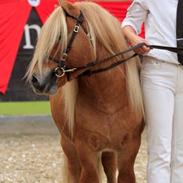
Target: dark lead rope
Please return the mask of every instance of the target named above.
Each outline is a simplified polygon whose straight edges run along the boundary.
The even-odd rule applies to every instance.
[[[165,50],[177,53],[182,53],[183,55],[183,47],[175,48],[177,47],[168,47],[164,46],[152,45],[148,45],[144,43],[139,43],[141,44],[138,44],[134,46],[133,46],[126,50],[115,54],[109,57],[107,57],[103,59],[98,61],[94,61],[89,63],[84,66],[79,67],[75,67],[77,70],[90,68],[96,66],[96,65],[104,63],[109,60],[118,56],[123,55],[129,52],[134,51],[134,50],[142,47],[142,46],[146,46],[150,48],[150,49],[154,49]],[[124,63],[125,62],[130,59],[140,54],[135,54],[131,57],[132,56],[128,57],[130,58],[124,59]],[[120,60],[122,61],[118,61],[121,63],[123,63],[123,60]]]
[[[80,27],[84,21],[84,17],[82,12],[80,10],[80,12],[79,16],[76,17],[71,15],[64,9],[63,9],[67,18],[68,16],[76,21],[76,23],[72,32],[72,34],[67,46],[62,55],[61,59],[59,60],[57,60],[49,56],[49,59],[57,63],[58,65],[59,66],[54,69],[55,76],[60,78],[66,74],[68,82],[71,78],[71,73],[81,70],[85,69],[87,70],[85,70],[76,76],[77,77],[83,76],[87,75],[90,76],[94,74],[106,71],[115,67],[128,61],[134,57],[138,56],[138,54],[136,53],[131,56],[128,57],[121,60],[119,60],[109,66],[103,68],[97,69],[92,71],[91,69],[96,66],[98,65],[106,62],[113,58],[118,57],[116,56],[121,56],[136,49],[140,48],[144,46],[148,47],[151,49],[155,49],[166,50],[177,53],[183,55],[183,47],[177,47],[179,48],[173,47],[162,46],[154,45],[148,45],[145,43],[141,43],[131,47],[128,49],[108,57],[101,60],[96,60],[92,62],[91,62],[86,65],[79,67],[68,68],[66,65],[66,60],[68,56],[68,54],[72,47],[72,45],[75,39]]]
[[[49,56],[49,59],[57,63],[59,65],[54,70],[55,75],[60,78],[66,74],[67,78],[68,81],[72,79],[70,74],[76,71],[83,70],[84,68],[84,71],[80,73],[75,78],[87,75],[90,76],[94,74],[106,71],[115,67],[128,61],[134,57],[138,56],[138,54],[136,53],[128,57],[121,60],[119,60],[106,67],[98,69],[92,71],[91,69],[96,66],[100,64],[102,64],[118,56],[121,56],[136,49],[140,48],[144,46],[148,47],[151,49],[155,49],[166,50],[180,54],[183,54],[183,48],[181,47],[177,48],[173,47],[160,46],[156,45],[148,45],[145,43],[141,43],[131,47],[128,49],[105,58],[101,60],[96,60],[87,64],[83,66],[79,67],[68,68],[66,64],[66,60],[68,56],[68,54],[72,47],[72,45],[75,39],[80,27],[84,21],[84,17],[82,12],[80,10],[80,12],[79,16],[76,17],[71,15],[64,9],[63,9],[67,18],[68,16],[76,21],[76,23],[72,32],[72,34],[67,46],[62,55],[61,59],[59,60],[57,60]]]
[[[87,69],[82,73],[77,76],[77,77],[86,76],[91,76],[91,75],[106,71],[115,67],[121,64],[125,63],[129,61],[133,58],[137,56],[141,56],[139,54],[135,53],[131,56],[122,60],[116,62],[112,64],[111,65],[104,68],[93,70],[93,71],[91,70],[93,67],[106,62],[113,58],[118,57],[116,56],[124,55],[124,54],[135,50],[136,49],[143,47],[141,46],[146,46],[150,48],[150,49],[154,49],[165,50],[172,52],[179,53],[183,54],[183,47],[176,48],[176,47],[159,46],[157,45],[148,45],[144,43],[141,43],[134,46],[133,46],[126,50],[118,53],[109,57],[105,58],[102,60],[88,63],[87,65],[80,67],[76,67],[74,71],[73,72],[77,71],[78,70]],[[66,73],[68,78],[70,78],[70,73],[72,72],[67,72],[69,73]]]
[[[131,56],[127,58],[114,63],[107,67],[99,69],[97,69],[93,71],[89,70],[89,69],[78,75],[78,77],[85,76],[91,76],[91,75],[103,72],[113,68],[123,63],[125,63],[131,59],[139,55],[136,53]]]
[[[171,47],[165,46],[151,45],[146,45],[145,43],[145,46],[149,47],[151,49],[156,49],[165,50],[176,53],[183,54],[183,47]]]

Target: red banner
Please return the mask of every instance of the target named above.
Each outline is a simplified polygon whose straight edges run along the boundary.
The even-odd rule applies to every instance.
[[[32,6],[28,2],[28,0],[1,0],[0,3],[0,92],[5,94],[8,85],[15,61],[19,46],[24,30],[24,26],[28,19]],[[121,22],[124,17],[127,9],[131,2],[130,0],[126,2],[96,2],[105,8],[120,20]],[[43,23],[44,23],[46,19],[53,10],[58,1],[59,0],[41,0],[39,6],[35,7],[38,14]]]

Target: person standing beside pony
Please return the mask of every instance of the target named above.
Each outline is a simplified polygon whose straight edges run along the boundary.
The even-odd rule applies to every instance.
[[[148,150],[148,158],[147,179],[148,183],[183,183],[183,135],[182,131],[183,127],[183,68],[181,61],[183,64],[183,55],[181,55],[167,51],[157,50],[150,50],[148,46],[143,46],[142,48],[135,50],[138,54],[143,55],[141,74],[142,90],[143,90],[146,120],[147,126]],[[128,41],[132,46],[144,42],[148,44],[174,47],[183,46],[183,0],[168,0],[164,1],[154,0],[134,0],[129,8],[125,19],[122,24],[123,33]],[[138,36],[140,32],[142,23],[145,23],[145,39]]]

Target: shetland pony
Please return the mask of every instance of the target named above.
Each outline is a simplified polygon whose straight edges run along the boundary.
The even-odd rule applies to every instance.
[[[68,173],[63,183],[99,183],[100,179],[99,162],[101,162],[107,178],[107,183],[135,183],[134,165],[135,159],[139,149],[143,127],[143,105],[139,80],[138,65],[138,58],[133,58],[127,63],[123,64],[105,72],[98,73],[91,76],[77,77],[86,69],[70,72],[69,81],[67,76],[59,65],[59,60],[66,65],[67,68],[77,68],[92,62],[99,61],[120,51],[128,48],[126,41],[122,33],[118,20],[100,6],[90,2],[77,2],[73,4],[66,2],[62,2],[52,13],[45,23],[39,36],[34,55],[27,72],[27,77],[36,92],[50,95],[51,112],[54,120],[61,134],[61,145],[66,156],[67,167]],[[125,55],[119,56],[111,59],[103,64],[92,67],[91,70],[98,69],[127,57],[131,54],[127,53]],[[62,57],[69,43],[70,45],[67,57]],[[82,11],[83,21],[79,22],[79,17]],[[73,30],[76,32],[73,39]],[[75,22],[80,23],[78,27]]]

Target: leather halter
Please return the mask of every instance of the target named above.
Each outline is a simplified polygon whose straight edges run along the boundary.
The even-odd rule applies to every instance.
[[[66,60],[68,56],[68,54],[72,47],[72,45],[80,28],[80,27],[82,24],[84,20],[84,17],[82,12],[80,10],[80,15],[77,17],[75,17],[71,15],[66,11],[63,9],[65,13],[65,15],[77,21],[76,22],[76,23],[73,29],[71,37],[68,43],[67,47],[64,51],[60,60],[57,60],[53,58],[50,56],[49,55],[49,59],[57,63],[58,65],[54,70],[54,72],[56,76],[56,77],[60,78],[64,76],[65,74],[69,72],[73,72],[75,69],[76,68],[68,69],[66,66]],[[68,79],[69,81],[69,78]]]
[[[68,54],[72,47],[73,42],[84,20],[84,17],[82,12],[80,10],[80,15],[77,17],[75,17],[69,14],[64,10],[66,15],[67,16],[77,21],[75,25],[70,39],[68,43],[67,47],[64,51],[60,60],[57,60],[51,57],[50,55],[49,59],[52,61],[56,62],[58,65],[54,70],[56,77],[60,78],[64,76],[65,75],[67,76],[67,80],[70,81],[72,79],[70,74],[76,71],[84,71],[80,73],[75,77],[76,78],[83,76],[90,76],[94,74],[106,71],[115,67],[126,62],[131,60],[133,57],[140,56],[136,53],[135,53],[127,58],[117,61],[106,67],[94,70],[90,70],[94,67],[100,65],[107,62],[113,58],[114,58],[118,56],[123,55],[134,50],[142,47],[145,46],[149,47],[150,49],[154,49],[167,50],[172,52],[179,53],[183,54],[183,47],[175,48],[177,47],[171,47],[155,45],[148,45],[144,43],[141,43],[131,47],[128,49],[121,52],[115,54],[102,60],[97,60],[90,62],[87,64],[83,66],[79,67],[67,68],[66,64],[66,60],[68,56]]]

